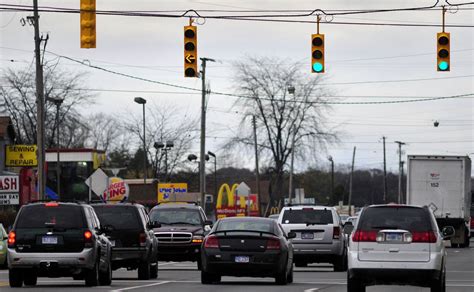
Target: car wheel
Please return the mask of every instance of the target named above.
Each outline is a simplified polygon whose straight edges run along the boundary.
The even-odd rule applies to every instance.
[[[199,257],[197,260],[197,266],[198,270],[202,270],[202,261]]]
[[[347,285],[347,291],[350,292],[366,292],[365,285],[361,280],[354,278],[350,278],[348,274]]]
[[[344,254],[336,258],[333,264],[334,266],[334,271],[337,272],[342,272],[347,271],[347,258],[345,252]]]
[[[155,263],[151,265],[150,270],[150,278],[152,279],[156,279],[158,276],[158,262],[155,262]]]
[[[279,273],[275,276],[275,281],[277,285],[287,285],[288,283],[288,279],[286,271],[286,268],[285,270]]]
[[[22,287],[23,283],[23,273],[21,270],[17,269],[10,269],[9,272],[9,283],[10,287]]]
[[[431,287],[431,292],[445,292],[446,290],[446,275],[445,268],[443,268],[443,270],[442,274],[439,279],[436,280],[432,282]]]
[[[92,269],[86,269],[84,273],[85,285],[90,287],[91,286],[97,286],[98,284],[98,273],[99,275],[98,268],[98,264],[96,263]]]
[[[149,280],[150,278],[150,265],[149,260],[145,260],[147,261],[142,261],[139,263],[138,270],[138,279],[141,280]]]
[[[293,268],[292,266],[288,274],[287,278],[287,282],[289,283],[293,283]]]
[[[24,280],[24,284],[28,286],[35,286],[37,283],[37,274],[36,270],[32,269],[27,269],[29,270],[25,270],[23,274]]]
[[[459,244],[460,247],[463,248],[468,248],[470,244],[469,232],[466,228],[465,233],[465,239],[463,244]]]
[[[305,262],[295,262],[295,266],[298,267],[306,267],[307,265],[307,263]]]
[[[107,267],[106,271],[103,272],[99,270],[98,279],[99,285],[103,286],[107,286],[111,284],[112,280],[112,269],[111,264],[110,262],[107,266]]]
[[[221,281],[221,276],[212,274],[209,273],[201,270],[201,283],[204,284],[208,284],[217,283]]]

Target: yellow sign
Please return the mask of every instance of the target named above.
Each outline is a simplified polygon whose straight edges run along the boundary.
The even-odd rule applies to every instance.
[[[10,167],[25,167],[27,166],[32,167],[37,166],[37,145],[6,145],[6,153],[5,166]]]
[[[158,186],[158,198],[157,200],[160,204],[161,202],[176,201],[180,201],[180,194],[186,194],[187,192],[187,183],[159,183]]]

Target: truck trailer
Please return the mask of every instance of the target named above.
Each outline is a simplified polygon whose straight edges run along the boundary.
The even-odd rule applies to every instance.
[[[415,205],[426,205],[433,211],[440,229],[446,226],[453,226],[455,230],[455,234],[451,239],[451,247],[468,247],[470,231],[469,229],[470,219],[471,195],[471,159],[467,156],[443,155],[408,155],[407,160],[407,203]]]

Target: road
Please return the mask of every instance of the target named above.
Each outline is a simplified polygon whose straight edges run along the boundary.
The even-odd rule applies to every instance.
[[[335,292],[346,291],[346,272],[332,272],[332,265],[311,265],[305,268],[295,268],[294,283],[287,286],[279,286],[274,284],[274,280],[270,278],[250,278],[222,277],[222,283],[215,285],[201,285],[200,280],[200,273],[196,268],[196,264],[189,262],[175,263],[171,262],[167,263],[163,262],[159,266],[159,274],[158,279],[146,281],[136,280],[137,275],[136,271],[119,270],[114,272],[112,285],[86,288],[83,281],[75,281],[69,278],[38,278],[38,285],[34,288],[29,288],[28,291],[93,291],[134,291],[138,292],[149,291],[172,292],[183,291],[201,292],[214,291],[238,292],[245,291],[291,291],[310,292],[314,291]],[[471,248],[467,249],[448,248],[447,279],[447,292],[474,292],[474,240],[471,239]],[[366,288],[368,292],[380,291],[385,292],[393,291],[416,292],[429,291],[429,288],[390,286],[373,286]],[[8,270],[0,270],[0,291],[16,291],[8,286]]]

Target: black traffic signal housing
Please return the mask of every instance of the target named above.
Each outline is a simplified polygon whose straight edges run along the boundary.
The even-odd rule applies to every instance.
[[[323,73],[325,72],[324,53],[324,34],[312,34],[312,38],[311,39],[312,43],[311,58],[312,62],[311,63],[311,71],[314,73]]]
[[[96,48],[96,0],[81,0],[80,3],[80,44],[81,48]]]
[[[450,33],[444,32],[439,32],[441,33],[437,33],[437,71],[450,71]]]
[[[197,62],[198,58],[197,53],[197,27],[192,25],[184,27],[184,73],[185,77],[198,77]]]

